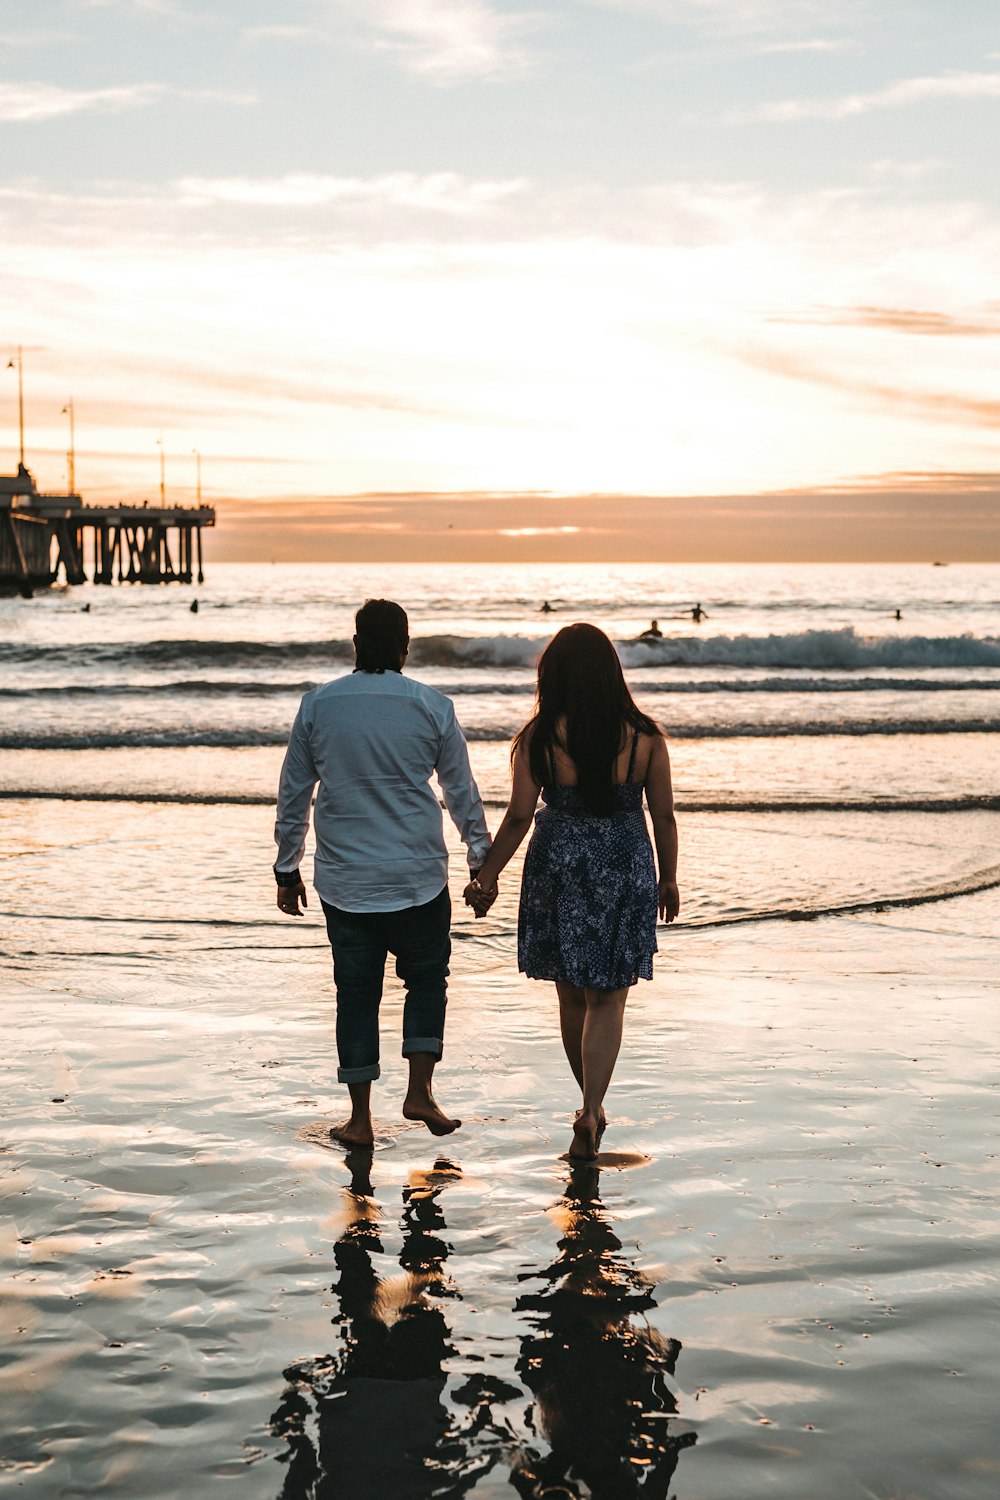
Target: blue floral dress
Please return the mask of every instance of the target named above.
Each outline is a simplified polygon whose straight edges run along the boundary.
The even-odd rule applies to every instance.
[[[553,770],[551,783],[541,788],[543,807],[538,811],[523,870],[518,923],[518,964],[528,977],[611,991],[631,986],[638,978],[651,979],[658,905],[658,894],[652,849],[642,808],[643,786],[632,782],[638,737],[634,735],[627,778],[615,788],[617,809],[607,817],[587,812],[577,787],[556,784]]]

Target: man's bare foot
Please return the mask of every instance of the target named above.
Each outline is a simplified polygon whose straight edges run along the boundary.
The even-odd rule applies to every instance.
[[[599,1120],[592,1114],[581,1110],[575,1118],[573,1130],[573,1138],[568,1154],[570,1160],[591,1161],[597,1158]]]
[[[451,1133],[460,1127],[461,1120],[447,1117],[429,1093],[407,1095],[402,1107],[402,1115],[407,1119],[424,1123],[434,1136],[443,1136]]]
[[[371,1149],[374,1145],[374,1135],[371,1120],[356,1120],[353,1116],[348,1120],[331,1126],[329,1131],[331,1138],[335,1139],[348,1146],[364,1149]]]

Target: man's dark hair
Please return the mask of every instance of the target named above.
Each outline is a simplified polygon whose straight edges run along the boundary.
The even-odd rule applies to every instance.
[[[381,673],[387,670],[399,671],[407,653],[409,642],[407,613],[395,602],[384,599],[368,599],[358,611],[355,618],[356,640],[356,670],[373,673]]]

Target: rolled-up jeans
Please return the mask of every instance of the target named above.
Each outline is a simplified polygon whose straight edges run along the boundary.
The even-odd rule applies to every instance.
[[[439,1058],[442,1052],[450,953],[451,900],[446,886],[433,900],[419,906],[384,912],[349,912],[322,901],[333,954],[337,1007],[336,1037],[339,1063],[337,1080],[346,1084],[376,1080],[379,1076],[379,1012],[387,954],[394,954],[396,974],[406,989],[403,1017],[403,1056],[425,1052]]]

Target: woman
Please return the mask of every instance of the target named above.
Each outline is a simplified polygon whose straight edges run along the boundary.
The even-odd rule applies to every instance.
[[[497,878],[524,838],[541,794],[543,803],[524,863],[518,929],[518,967],[531,978],[556,981],[562,1037],[570,1067],[583,1092],[583,1106],[576,1116],[569,1157],[592,1161],[606,1123],[603,1102],[619,1051],[627,991],[641,977],[651,980],[657,913],[670,923],[680,910],[676,874],[677,843],[668,752],[660,730],[632,701],[612,642],[595,626],[580,623],[559,630],[539,659],[536,712],[512,742],[513,789],[507,812],[483,866],[464,894],[480,917],[497,897]],[[642,806],[643,788],[651,816],[659,871],[658,883]]]

